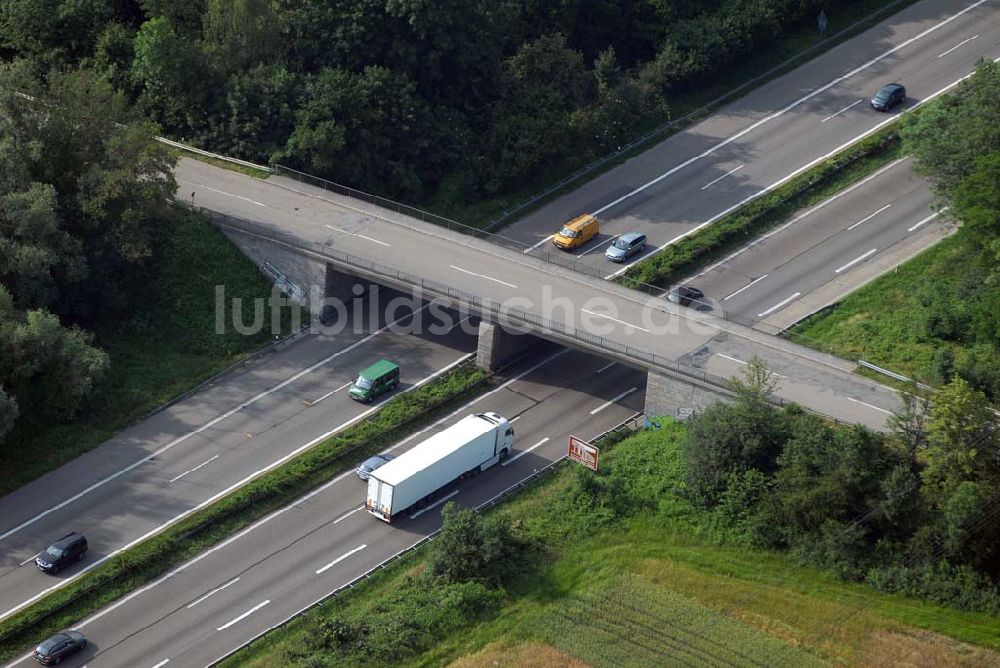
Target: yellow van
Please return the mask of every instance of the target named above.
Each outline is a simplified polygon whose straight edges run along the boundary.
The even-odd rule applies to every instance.
[[[554,245],[563,250],[570,250],[580,247],[599,234],[599,224],[597,218],[592,215],[584,214],[568,222],[553,238]]]

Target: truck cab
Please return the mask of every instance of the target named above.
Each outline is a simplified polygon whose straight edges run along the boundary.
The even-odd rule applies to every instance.
[[[512,451],[514,442],[514,431],[513,427],[508,419],[494,412],[488,412],[486,413],[476,414],[498,426],[498,434],[494,453],[497,461],[482,466],[483,469],[488,468],[493,464],[507,459]]]

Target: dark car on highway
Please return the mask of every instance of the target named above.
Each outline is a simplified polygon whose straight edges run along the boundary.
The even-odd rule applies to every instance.
[[[870,103],[873,108],[879,111],[888,111],[905,101],[906,97],[906,89],[902,84],[896,83],[891,83],[881,87],[872,98]]]
[[[679,285],[671,289],[667,296],[669,302],[678,304],[682,306],[691,306],[693,303],[696,307],[703,305],[704,294],[700,289],[687,285]]]
[[[36,556],[35,561],[37,567],[45,573],[56,574],[72,563],[83,559],[88,547],[86,538],[82,534],[75,532],[71,532],[47,547],[45,551]]]
[[[36,660],[44,665],[52,665],[61,663],[63,659],[81,650],[86,647],[87,641],[83,634],[77,631],[68,630],[53,635],[44,641],[35,648],[33,655]]]

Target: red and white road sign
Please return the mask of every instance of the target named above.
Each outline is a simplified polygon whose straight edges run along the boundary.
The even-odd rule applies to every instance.
[[[570,434],[568,448],[568,458],[578,462],[591,469],[596,471],[598,466],[599,448],[577,437]]]

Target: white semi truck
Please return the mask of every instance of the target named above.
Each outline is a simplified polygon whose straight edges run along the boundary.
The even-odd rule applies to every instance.
[[[508,458],[513,448],[514,430],[509,420],[496,413],[489,412],[467,416],[457,423],[427,439],[410,450],[375,470],[369,476],[365,507],[370,513],[389,523],[394,516],[412,506],[426,502],[443,487],[463,476],[473,476]]]

